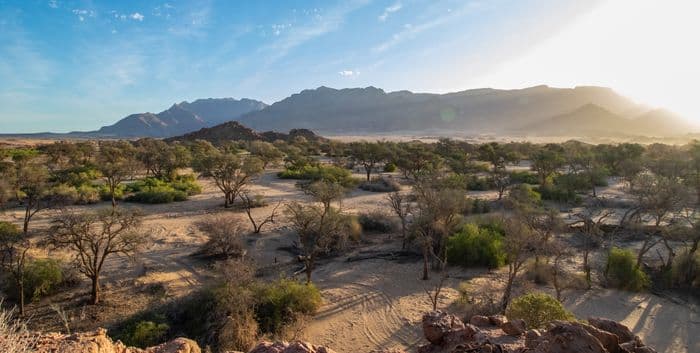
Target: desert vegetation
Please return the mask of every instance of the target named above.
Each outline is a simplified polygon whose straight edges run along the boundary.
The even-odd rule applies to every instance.
[[[297,136],[283,141],[167,141],[159,140],[62,142],[0,149],[0,252],[3,307],[18,307],[10,316],[32,327],[65,331],[106,326],[125,342],[145,348],[183,333],[215,351],[247,350],[261,337],[297,338],[317,334],[314,328],[353,308],[345,300],[375,301],[380,298],[412,318],[414,308],[437,309],[454,305],[465,314],[503,314],[541,328],[551,321],[574,319],[573,298],[603,292],[621,296],[631,292],[669,297],[691,306],[700,292],[700,215],[700,141],[681,146],[633,143],[594,145],[573,141],[546,144],[493,142],[478,144],[444,138],[436,142],[345,142]],[[388,288],[400,284],[409,293],[372,292],[381,283]],[[207,327],[192,325],[195,316],[206,319]],[[389,311],[386,320],[394,320],[395,311]],[[120,305],[133,298],[134,306]]]

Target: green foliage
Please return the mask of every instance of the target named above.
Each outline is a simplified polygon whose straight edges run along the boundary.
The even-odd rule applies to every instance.
[[[80,166],[66,169],[55,172],[52,177],[52,181],[61,184],[67,184],[77,188],[78,187],[86,185],[92,185],[93,181],[98,180],[102,175],[97,169],[92,166]]]
[[[102,185],[97,190],[102,201],[111,201],[111,196],[109,188],[107,185]],[[124,200],[127,189],[126,185],[120,183],[115,189],[115,200]]]
[[[276,282],[260,286],[257,290],[256,297],[258,301],[255,310],[257,320],[260,328],[263,332],[272,333],[279,332],[283,326],[295,320],[299,314],[308,315],[315,313],[320,306],[322,301],[320,291],[312,284],[303,284],[293,280],[281,279]]]
[[[700,288],[700,254],[697,253],[692,256],[686,250],[675,258],[670,273],[670,280],[672,285],[675,286],[685,288]]]
[[[561,320],[570,321],[575,319],[572,313],[568,312],[562,305],[562,304],[553,297],[544,293],[530,293],[514,299],[509,305],[506,311],[506,316],[510,319],[521,319],[525,321],[528,328],[532,328],[536,329],[543,328],[549,323],[556,320]]]
[[[306,165],[300,168],[287,169],[279,173],[278,176],[283,179],[295,179],[317,181],[321,180],[339,184],[345,187],[353,187],[358,184],[358,180],[352,177],[351,172],[346,169],[331,165]]]
[[[41,259],[32,261],[26,266],[25,275],[25,290],[26,295],[31,295],[31,300],[36,300],[47,295],[55,293],[56,289],[62,284],[64,277],[62,266],[58,261],[51,259]]]
[[[465,225],[461,231],[448,238],[447,243],[447,258],[449,263],[453,265],[467,266],[485,266],[491,268],[497,268],[506,264],[506,256],[502,246],[503,238],[503,232],[492,225],[482,226],[471,223]]]
[[[632,291],[640,291],[649,287],[650,281],[646,273],[637,266],[635,255],[631,250],[616,248],[612,248],[609,254],[606,265],[605,275],[608,285],[617,288]]]
[[[142,348],[151,347],[163,342],[166,338],[169,329],[169,325],[165,323],[158,323],[151,321],[138,321],[130,325],[121,333],[120,338],[127,346],[132,346]]]
[[[128,185],[125,191],[132,194],[126,198],[126,201],[133,202],[154,204],[161,203],[167,203],[181,201],[185,201],[187,197],[201,192],[201,187],[195,181],[194,176],[188,175],[175,177],[168,181],[152,177],[146,178]]]
[[[362,227],[362,230],[366,232],[370,231],[374,231],[382,233],[386,233],[391,232],[396,228],[396,224],[391,217],[384,213],[379,211],[374,211],[367,213],[361,213],[358,218],[359,223]]]
[[[539,183],[537,175],[526,171],[515,171],[510,173],[510,177],[511,181],[515,184],[529,184],[534,185]]]
[[[391,173],[396,172],[397,168],[396,164],[392,163],[393,162],[389,162],[385,164],[383,170],[384,172]]]
[[[468,178],[466,186],[467,190],[476,191],[485,191],[490,190],[493,186],[489,179],[475,176],[472,176]]]
[[[483,214],[491,212],[491,205],[489,201],[484,200],[477,198],[467,198],[464,212],[466,215],[475,214]]]

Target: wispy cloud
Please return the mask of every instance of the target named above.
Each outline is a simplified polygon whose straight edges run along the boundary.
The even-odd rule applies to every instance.
[[[449,9],[442,14],[422,23],[416,24],[408,24],[404,25],[402,30],[393,34],[390,38],[379,44],[372,49],[376,53],[381,53],[401,43],[411,39],[424,32],[457,20],[466,14],[478,4],[471,2],[457,10]]]
[[[49,0],[48,2],[48,6],[51,8],[55,9],[59,7],[58,2],[57,0]]]
[[[137,12],[133,13],[129,16],[129,17],[134,20],[139,21],[143,21],[144,17],[145,16]]]
[[[398,11],[402,8],[402,3],[398,2],[390,6],[385,8],[383,12],[379,17],[378,15],[378,20],[382,22],[386,21],[389,16],[393,13],[397,12]]]
[[[81,9],[73,9],[72,12],[75,16],[76,15],[81,22],[85,21],[86,18],[91,17],[95,17],[97,13],[93,10]]]

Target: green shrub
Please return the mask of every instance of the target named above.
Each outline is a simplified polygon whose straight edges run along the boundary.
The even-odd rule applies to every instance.
[[[110,191],[107,185],[103,185],[98,188],[98,190],[99,194],[102,201],[111,201],[111,196]],[[123,184],[121,184],[116,188],[115,189],[115,195],[114,195],[116,200],[122,200],[124,199],[127,187]]]
[[[306,165],[301,168],[287,169],[279,173],[277,176],[283,179],[295,179],[317,181],[322,180],[340,184],[345,187],[353,187],[357,185],[359,181],[355,178],[353,178],[349,170],[339,167],[331,165]]]
[[[370,231],[374,231],[382,233],[387,233],[391,232],[396,228],[396,224],[390,216],[385,213],[378,211],[374,211],[367,213],[361,213],[358,218],[358,220],[361,226],[363,231],[367,232]]]
[[[57,289],[63,282],[64,277],[61,265],[58,261],[50,259],[40,259],[29,262],[26,266],[25,271],[25,298],[32,300],[37,300],[45,296],[55,293]]]
[[[139,321],[127,328],[121,335],[121,340],[128,346],[143,348],[151,347],[163,342],[166,338],[169,329],[169,325],[165,323],[158,323],[151,321]]]
[[[670,273],[670,278],[672,286],[687,288],[700,288],[700,254],[696,253],[693,257],[686,251],[675,257],[673,263]]]
[[[256,297],[258,301],[255,309],[256,319],[262,332],[273,333],[279,332],[284,326],[296,320],[299,315],[309,315],[315,313],[321,305],[321,296],[319,290],[312,284],[305,284],[292,280],[282,279],[278,281],[270,284],[260,286],[257,290]]]
[[[580,204],[582,200],[575,190],[571,189],[564,188],[560,186],[547,184],[546,186],[534,189],[541,195],[542,200],[547,200],[565,203],[574,204]]]
[[[492,185],[490,181],[486,178],[474,176],[471,176],[467,181],[467,190],[476,191],[486,191],[491,189]]]
[[[126,186],[126,192],[133,193],[124,199],[129,202],[133,202],[153,204],[185,201],[189,195],[193,195],[201,192],[201,187],[195,181],[193,176],[189,175],[174,177],[172,181],[167,181],[151,177],[132,183]]]
[[[391,173],[396,172],[397,168],[396,164],[392,163],[393,162],[389,162],[385,164],[383,170],[384,172]]]
[[[392,179],[378,177],[374,177],[371,181],[367,182],[368,181],[362,182],[359,186],[359,188],[366,191],[377,192],[392,192],[399,191],[401,188],[400,184],[396,181]]]
[[[530,293],[514,299],[509,305],[506,311],[506,316],[510,319],[521,319],[525,321],[528,328],[538,329],[543,328],[549,323],[553,321],[560,320],[570,321],[575,319],[572,313],[568,312],[562,305],[562,304],[553,297],[544,293]]]
[[[76,187],[76,188],[85,185],[92,185],[92,182],[100,178],[101,174],[97,169],[92,166],[80,166],[55,172],[52,176],[52,181],[59,183],[67,184]]]
[[[615,248],[612,248],[608,256],[605,273],[606,280],[609,286],[630,291],[640,291],[649,287],[650,281],[646,273],[637,266],[635,255],[631,250]]]
[[[535,185],[540,183],[537,175],[533,173],[526,171],[515,171],[510,173],[510,178],[512,183],[517,184],[528,184]]]
[[[453,265],[467,266],[485,266],[491,268],[496,268],[504,265],[506,258],[502,245],[503,237],[503,232],[491,226],[481,226],[471,223],[464,226],[462,230],[447,239],[447,258],[449,263]]]
[[[483,214],[491,212],[491,206],[490,202],[477,198],[467,198],[465,205],[464,213],[465,215],[478,214]]]

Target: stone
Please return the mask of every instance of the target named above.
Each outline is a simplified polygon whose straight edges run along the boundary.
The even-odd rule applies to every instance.
[[[488,317],[479,315],[474,315],[476,316],[472,316],[469,322],[471,324],[479,327],[483,327],[490,326],[492,325]]]
[[[526,325],[523,319],[516,319],[511,321],[508,321],[500,325],[501,330],[502,330],[507,334],[511,336],[519,336],[526,332]]]

